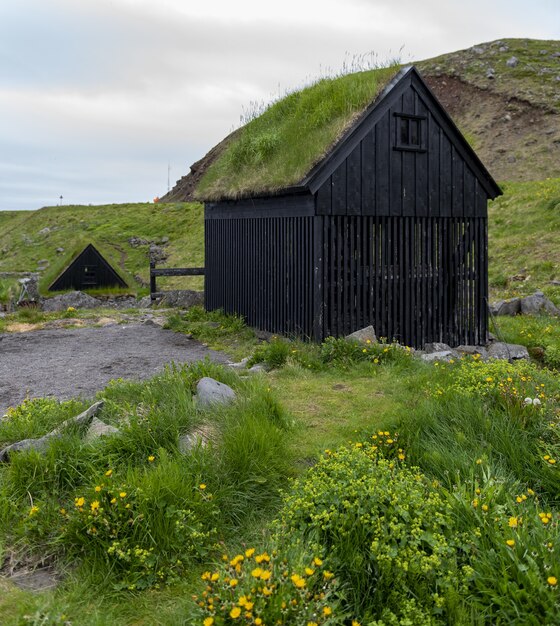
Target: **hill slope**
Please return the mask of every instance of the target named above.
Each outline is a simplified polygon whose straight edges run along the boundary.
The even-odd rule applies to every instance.
[[[204,265],[203,211],[200,204],[134,204],[91,207],[48,207],[35,212],[24,212],[10,216],[10,230],[0,233],[0,272],[34,270],[39,260],[47,259],[50,263],[40,284],[45,289],[62,260],[55,250],[63,246],[67,251],[90,238],[105,244],[105,249],[112,251],[111,260],[132,279],[131,284],[139,288],[148,281],[148,264],[149,240],[161,241],[162,237],[169,237],[169,243],[162,246],[169,259],[164,264],[170,267]],[[557,237],[560,230],[560,177],[539,182],[507,183],[502,197],[489,204],[490,289],[493,298],[531,293],[540,287],[560,306],[560,248]],[[164,288],[175,286],[201,288],[203,278],[165,279]],[[51,232],[40,234],[46,226]]]
[[[40,281],[40,288],[44,293],[48,285],[69,262],[76,251],[92,241],[100,244],[107,259],[123,273],[132,291],[147,286],[149,279],[149,251],[151,242],[159,245],[170,266],[203,265],[203,230],[202,207],[198,204],[123,204],[125,205],[47,207],[33,212],[14,212],[5,219],[0,211],[0,272],[34,271],[42,260],[41,266],[47,266]],[[179,284],[201,287],[202,278],[186,279],[166,279],[165,285]],[[170,241],[162,243],[167,237]]]
[[[557,176],[560,157],[560,41],[549,41],[525,39],[506,39],[478,45],[432,59],[414,62],[496,180],[528,181]],[[192,167],[190,172],[178,181],[173,189],[161,198],[166,202],[191,201],[197,185],[208,167],[221,156],[232,138],[239,136],[239,129],[220,143]]]

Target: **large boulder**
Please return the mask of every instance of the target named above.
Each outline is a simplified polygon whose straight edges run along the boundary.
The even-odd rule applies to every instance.
[[[521,298],[517,297],[509,300],[501,300],[495,303],[490,305],[490,310],[491,314],[495,315],[508,316],[513,316],[517,315],[521,313]]]
[[[72,425],[79,426],[83,426],[91,422],[94,416],[102,407],[105,402],[99,401],[77,416],[69,419],[65,421],[52,431],[40,438],[23,440],[10,445],[0,451],[0,462],[8,462],[12,453],[27,450],[34,450],[41,453],[45,451],[48,446],[54,438],[59,438],[68,426]]]
[[[428,362],[449,362],[456,359],[457,355],[451,350],[442,350],[444,351],[439,351],[421,354],[420,357],[423,361]]]
[[[548,299],[544,295],[542,291],[536,291],[533,295],[522,298],[520,304],[520,309],[522,314],[527,314],[532,315],[545,312],[551,315],[560,316],[560,310]]]
[[[360,329],[346,336],[346,339],[355,340],[359,341],[363,343],[376,343],[377,339],[374,328],[371,324],[370,326]]]
[[[460,345],[455,348],[455,351],[461,356],[472,356],[479,355],[482,360],[486,360],[488,357],[488,353],[486,347],[482,346],[468,345]]]
[[[174,290],[165,292],[159,304],[163,306],[183,308],[187,309],[193,306],[200,305],[201,307],[204,303],[204,293],[190,290]]]
[[[197,383],[196,392],[198,406],[205,407],[212,405],[225,405],[235,400],[236,396],[235,392],[229,386],[219,382],[209,377],[204,377]]]
[[[49,298],[42,299],[42,307],[43,311],[51,312],[54,311],[64,311],[71,307],[78,309],[88,309],[101,307],[103,302],[85,293],[78,291],[74,291]]]
[[[529,359],[529,354],[527,349],[525,346],[514,344],[509,344],[495,341],[488,345],[487,352],[489,358],[506,360],[511,361],[522,359]]]
[[[90,443],[100,438],[101,437],[108,436],[120,433],[119,429],[100,420],[96,417],[93,418],[86,434],[84,437],[84,441]]]

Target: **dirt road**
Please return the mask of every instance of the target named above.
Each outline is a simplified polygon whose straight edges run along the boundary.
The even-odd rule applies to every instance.
[[[227,362],[226,355],[210,350],[199,343],[180,334],[151,325],[130,323],[112,325],[99,328],[83,328],[0,334],[0,416],[4,414],[8,407],[21,403],[27,396],[34,397],[52,396],[62,400],[74,397],[91,398],[113,378],[136,379],[146,379],[161,371],[165,363],[173,361],[177,363],[192,362],[207,357],[216,362]]]

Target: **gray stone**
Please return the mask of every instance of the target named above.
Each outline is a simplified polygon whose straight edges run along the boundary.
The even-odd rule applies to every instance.
[[[146,319],[143,323],[144,325],[157,327],[158,328],[163,328],[166,322],[166,318],[164,317],[151,317],[153,318]]]
[[[61,254],[66,250],[63,247],[59,247],[55,249],[57,254]]]
[[[35,450],[41,453],[45,451],[52,439],[60,437],[68,426],[72,425],[83,426],[88,424],[94,416],[102,407],[105,402],[99,401],[77,416],[69,419],[65,421],[52,431],[40,438],[23,440],[10,445],[0,451],[0,462],[8,462],[12,453],[25,450]]]
[[[165,293],[160,302],[161,305],[169,307],[175,307],[188,309],[193,306],[202,306],[204,303],[204,293],[190,290],[173,290]]]
[[[377,338],[375,332],[374,327],[370,325],[370,326],[364,328],[356,331],[346,336],[346,339],[357,340],[363,343],[377,343]]]
[[[557,316],[560,315],[560,310],[548,299],[544,295],[542,291],[538,291],[534,294],[523,298],[520,305],[521,313],[531,315],[538,314],[544,312]]]
[[[136,302],[136,307],[141,308],[148,308],[152,305],[152,301],[150,296],[145,296]]]
[[[485,47],[481,46],[473,46],[471,49],[474,53],[479,54],[479,55],[484,53],[485,51]]]
[[[452,348],[447,344],[439,342],[429,342],[424,345],[423,351],[427,354],[438,352],[447,351],[452,351]]]
[[[486,360],[488,356],[488,352],[484,346],[460,345],[455,348],[455,350],[460,356],[467,355],[474,355],[479,354],[482,360]]]
[[[421,354],[420,357],[423,361],[428,362],[435,362],[437,361],[448,362],[457,358],[457,355],[451,350],[445,350],[429,353]]]
[[[167,236],[165,236],[161,238],[161,243],[164,244],[168,243],[169,241],[169,237]]]
[[[218,404],[228,404],[236,399],[236,394],[230,387],[213,379],[208,377],[203,377],[198,383],[196,389],[196,394],[198,405],[203,407]]]
[[[495,70],[492,68],[488,68],[487,72],[486,73],[486,78],[489,79],[494,79],[495,77]]]
[[[506,61],[506,65],[511,68],[516,68],[519,62],[517,58],[518,57],[512,56]]]
[[[248,370],[249,373],[254,373],[252,374],[259,373],[265,373],[268,371],[265,365],[261,363],[259,363],[254,365],[250,368]]]
[[[240,362],[234,363],[228,363],[228,366],[233,369],[238,370],[242,370],[247,368],[247,365],[250,360],[251,357],[244,357]]]
[[[509,344],[501,342],[493,342],[488,347],[487,352],[489,358],[506,360],[510,361],[522,359],[529,359],[529,354],[525,346],[514,344]]]
[[[38,234],[41,235],[46,235],[50,233],[51,231],[52,230],[48,227],[45,227],[39,231]]]
[[[119,429],[111,425],[105,423],[98,419],[95,416],[92,420],[87,432],[83,440],[90,443],[104,436],[108,436],[120,433]]]
[[[496,311],[495,315],[510,316],[514,316],[521,313],[521,298],[517,297],[506,301],[502,301]]]
[[[208,424],[201,424],[191,431],[179,437],[178,446],[179,452],[184,455],[189,453],[193,450],[199,448],[206,448],[209,444],[217,442],[217,432],[215,426]]]
[[[78,291],[71,292],[45,299],[42,302],[42,309],[45,311],[64,311],[69,307],[73,307],[77,309],[89,309],[101,306],[101,301],[82,292]]]

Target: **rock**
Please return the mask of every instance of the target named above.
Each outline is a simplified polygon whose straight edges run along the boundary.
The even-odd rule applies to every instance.
[[[533,315],[545,312],[551,315],[560,316],[560,310],[548,299],[544,295],[542,291],[537,291],[533,295],[525,297],[521,299],[520,309],[522,314]]]
[[[509,47],[505,44],[499,47],[499,52],[505,52],[509,50]]]
[[[164,317],[155,317],[147,319],[142,323],[147,326],[152,326],[158,328],[163,329],[164,326],[166,322],[166,318]]]
[[[57,247],[59,248],[56,248],[56,253],[58,254],[62,254],[65,250],[65,249],[61,247]]]
[[[346,336],[346,339],[355,340],[359,341],[363,343],[377,343],[377,339],[374,328],[371,324],[370,326],[364,328],[356,331]]]
[[[103,400],[95,403],[86,410],[77,416],[69,419],[65,421],[52,431],[40,438],[23,440],[10,445],[0,451],[0,462],[8,462],[11,454],[18,451],[27,450],[35,450],[41,453],[45,451],[53,438],[59,438],[68,426],[73,425],[82,426],[88,424],[94,416],[102,407],[104,403]]]
[[[254,365],[250,368],[248,370],[249,373],[254,373],[252,374],[259,373],[265,373],[268,371],[265,365],[261,363],[259,363]]]
[[[162,263],[166,261],[168,257],[168,253],[160,246],[151,243],[149,250],[150,261],[156,263]]]
[[[204,448],[217,440],[217,432],[215,426],[208,424],[203,424],[196,427],[194,430],[179,437],[178,444],[179,452],[184,455],[189,453],[196,448]]]
[[[492,68],[488,68],[487,72],[486,73],[486,78],[489,79],[495,79],[495,70]]]
[[[160,241],[161,241],[161,244],[165,244],[169,242],[169,237],[167,236],[163,236],[165,237],[162,237]]]
[[[250,360],[251,357],[244,357],[240,362],[234,363],[228,363],[228,366],[233,369],[238,370],[246,369],[247,365]]]
[[[471,49],[474,53],[479,54],[479,55],[484,53],[485,51],[485,47],[481,46],[473,46]]]
[[[196,389],[197,401],[199,406],[205,407],[216,404],[228,404],[236,399],[236,394],[230,387],[213,379],[208,377],[203,377],[198,383]]]
[[[152,305],[152,301],[150,296],[146,296],[137,301],[136,306],[138,308],[148,308]]]
[[[529,354],[527,349],[525,346],[514,344],[509,344],[501,342],[494,342],[489,345],[487,350],[488,358],[499,359],[511,361],[522,359],[529,359]]]
[[[482,360],[486,360],[488,356],[488,352],[484,346],[460,345],[455,348],[455,350],[460,356],[467,355],[474,355],[479,354]]]
[[[421,354],[420,357],[423,361],[428,362],[433,362],[438,361],[448,362],[457,358],[457,355],[451,350],[445,350],[443,351],[439,351],[428,353]]]
[[[119,429],[111,425],[105,423],[98,419],[95,416],[92,420],[87,432],[83,440],[90,443],[100,438],[100,437],[112,435],[120,433]]]
[[[519,62],[517,58],[518,57],[512,56],[506,62],[506,66],[513,68],[517,67],[517,66]]]
[[[46,235],[50,233],[51,231],[52,230],[48,227],[45,227],[39,231],[38,234],[41,235]]]
[[[42,304],[43,311],[64,311],[69,307],[73,307],[76,309],[87,309],[96,308],[102,305],[101,301],[82,292],[78,291],[71,292],[49,298],[43,299]]]
[[[521,298],[516,297],[506,301],[500,301],[494,305],[489,307],[493,315],[514,316],[521,313]]]
[[[133,247],[137,247],[150,244],[151,243],[147,240],[139,237],[133,236],[128,239],[128,241],[129,245]]]
[[[425,344],[423,349],[424,353],[429,354],[437,352],[448,351],[452,351],[452,348],[447,344],[439,342],[429,342]]]
[[[188,309],[193,306],[202,306],[204,303],[204,293],[190,290],[172,290],[165,293],[160,302],[161,305],[169,307],[176,307]]]

